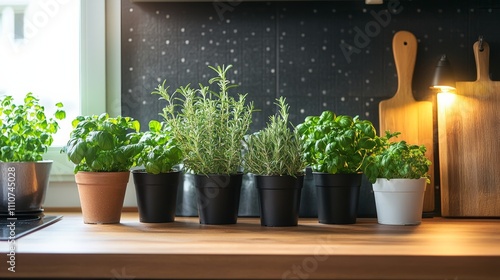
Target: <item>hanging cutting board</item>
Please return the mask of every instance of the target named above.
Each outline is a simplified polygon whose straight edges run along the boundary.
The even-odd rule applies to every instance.
[[[472,82],[456,82],[456,95],[438,95],[438,121],[442,215],[453,217],[500,217],[500,82],[491,81],[489,77],[489,56],[490,50],[487,43],[483,42],[483,50],[479,51],[479,42],[475,42],[473,48],[477,70],[477,80]]]
[[[383,136],[388,129],[392,132],[398,131],[402,134],[395,141],[405,140],[409,143],[414,144],[425,145],[427,149],[426,157],[433,162],[433,116],[432,103],[428,101],[416,101],[413,96],[412,91],[412,80],[417,51],[417,41],[414,35],[407,31],[399,31],[394,36],[392,44],[394,57],[398,79],[398,88],[396,94],[392,98],[380,102],[379,107],[380,126],[379,133]],[[431,184],[427,186],[425,194],[423,212],[429,212],[434,211],[434,177],[433,166],[431,166],[429,173],[431,177]]]

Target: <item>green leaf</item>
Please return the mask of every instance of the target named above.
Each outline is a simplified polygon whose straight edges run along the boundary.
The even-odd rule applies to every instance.
[[[153,120],[152,119],[149,123],[149,127],[150,131],[157,133],[161,131],[162,127],[162,125],[159,121]]]
[[[132,123],[132,128],[136,131],[134,132],[139,132],[140,130],[140,122],[136,120],[134,120],[130,123]]]
[[[55,114],[56,119],[61,120],[65,119],[66,117],[66,112],[62,110],[57,110]]]
[[[104,150],[112,150],[114,147],[114,138],[112,134],[106,131],[99,131],[94,134],[93,141],[95,141],[100,148]]]
[[[335,117],[336,117],[334,113],[330,111],[324,111],[320,116],[319,120],[321,124],[326,122],[326,123],[334,121]]]
[[[344,115],[341,116],[337,116],[337,119],[336,117],[335,122],[339,124],[341,128],[347,128],[353,125],[353,121],[352,117]]]
[[[87,150],[87,146],[85,142],[78,142],[78,141],[69,149],[71,150],[67,151],[69,158],[74,164],[79,164],[84,158]]]
[[[363,137],[359,140],[358,147],[366,150],[370,150],[376,147],[376,141],[369,137]]]

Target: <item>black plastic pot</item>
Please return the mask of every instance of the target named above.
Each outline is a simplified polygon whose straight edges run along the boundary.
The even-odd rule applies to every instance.
[[[243,173],[239,173],[238,174],[226,175],[220,175],[216,174],[210,175],[194,175],[194,183],[197,195],[197,202],[200,224],[213,224],[217,225],[224,224],[235,224],[237,221]]]
[[[317,190],[318,212],[318,219],[320,223],[327,224],[351,224],[356,223],[358,203],[362,174],[332,174],[316,172],[313,172],[314,179]]]
[[[132,172],[135,185],[140,222],[149,223],[161,223],[174,222],[175,217],[177,193],[181,172],[177,171],[168,173],[150,174],[140,170],[135,170]]]
[[[262,226],[278,227],[293,226],[297,226],[299,213],[301,192],[304,180],[304,176],[299,176],[295,177],[289,176],[267,176],[255,175],[255,183],[258,190],[260,203],[261,223]]]

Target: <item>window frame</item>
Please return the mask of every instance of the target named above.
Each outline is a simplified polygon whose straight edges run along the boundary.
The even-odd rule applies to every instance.
[[[85,115],[100,114],[106,111],[107,88],[106,79],[106,13],[107,1],[96,1],[80,0],[81,13],[80,22],[80,90],[80,114]],[[50,181],[57,182],[74,182],[73,164],[68,160],[66,155],[60,152],[62,147],[53,146],[49,148],[44,157],[45,160],[53,160]],[[117,1],[110,1],[115,5]],[[120,107],[113,110],[120,111]],[[73,121],[65,119],[64,121]]]

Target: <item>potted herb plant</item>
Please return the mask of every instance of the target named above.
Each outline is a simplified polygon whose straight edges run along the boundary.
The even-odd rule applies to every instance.
[[[142,166],[142,169],[137,169],[132,171],[136,192],[139,215],[141,222],[150,223],[156,223],[173,222],[175,218],[177,192],[181,174],[179,170],[174,167],[182,161],[182,154],[171,134],[171,129],[163,123],[155,120],[149,121],[149,131],[139,133],[140,139],[138,144],[142,147],[137,159],[137,165]]]
[[[127,184],[129,179],[130,169],[135,163],[135,158],[141,150],[141,145],[138,145],[140,125],[138,121],[128,117],[119,116],[111,119],[108,114],[104,113],[100,115],[80,116],[72,121],[73,129],[68,142],[62,151],[66,153],[69,160],[75,164],[74,172],[80,198],[84,223],[91,224],[119,223]]]
[[[373,154],[369,155],[363,164],[363,169],[365,174],[373,185],[378,222],[381,224],[396,225],[416,225],[421,223],[424,194],[427,183],[429,183],[428,172],[431,163],[425,156],[426,149],[424,145],[414,145],[410,144],[405,141],[391,142],[391,138],[399,135],[399,132],[394,133],[386,132],[386,136],[378,139],[377,149]]]
[[[325,111],[319,116],[308,116],[303,123],[296,126],[304,143],[305,156],[307,164],[312,168],[315,184],[317,188],[318,210],[318,218],[320,223],[331,224],[351,224],[356,222],[359,192],[362,178],[361,167],[365,158],[375,146],[376,130],[370,121],[344,115],[336,115],[330,111]]]
[[[152,94],[157,94],[168,103],[161,114],[168,125],[172,128],[172,132],[184,157],[184,169],[193,174],[197,197],[197,205],[201,224],[234,224],[237,220],[242,179],[242,174],[240,170],[242,159],[242,142],[252,121],[253,103],[246,104],[246,95],[241,94],[231,95],[228,91],[236,86],[227,79],[226,74],[232,65],[215,67],[209,66],[217,75],[209,80],[209,84],[217,84],[217,91],[211,90],[209,86],[200,85],[196,90],[189,85],[179,88],[170,96],[163,84],[158,86]]]
[[[22,104],[15,104],[13,96],[5,96],[0,99],[0,150],[0,170],[2,175],[0,196],[1,203],[0,208],[0,213],[12,216],[18,213],[24,214],[28,213],[43,212],[42,207],[49,182],[49,176],[52,164],[51,160],[43,160],[43,155],[53,142],[53,135],[59,130],[58,120],[63,120],[66,116],[62,103],[57,103],[53,117],[47,117],[44,106],[39,104],[39,100],[31,93],[27,93]]]
[[[255,184],[258,190],[260,204],[261,226],[294,226],[298,224],[301,190],[303,186],[305,165],[302,142],[296,131],[289,127],[289,108],[284,97],[280,97],[276,103],[279,109],[278,115],[271,116],[267,125],[264,129],[246,137],[246,150],[243,163],[245,171],[254,174]]]

